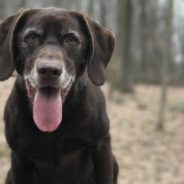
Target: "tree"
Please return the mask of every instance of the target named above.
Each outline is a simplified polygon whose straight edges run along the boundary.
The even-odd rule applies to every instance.
[[[0,19],[2,19],[5,15],[5,1],[1,0],[0,1]]]
[[[88,3],[88,12],[91,17],[95,16],[94,15],[94,0],[90,0]]]
[[[107,15],[107,7],[106,9],[107,2],[106,1],[108,0],[100,0],[100,14],[101,24],[105,26],[107,25],[106,19]]]
[[[133,14],[132,5],[132,0],[118,0],[117,4],[118,20],[118,24],[117,22],[118,27],[117,40],[117,51],[119,55],[121,55],[122,60],[121,64],[122,68],[122,72],[118,83],[118,87],[121,91],[126,92],[132,92],[133,90],[133,70],[132,72],[133,66],[131,58],[131,43],[132,23],[132,12]]]
[[[165,15],[165,32],[163,37],[164,41],[163,50],[164,53],[162,70],[162,80],[161,84],[162,84],[161,90],[160,109],[159,111],[157,128],[159,130],[163,130],[164,128],[164,119],[166,104],[167,98],[167,94],[168,76],[168,68],[171,58],[171,50],[172,44],[171,46],[172,30],[172,26],[173,8],[173,0],[168,0],[167,3],[167,7]]]
[[[160,5],[158,0],[153,1],[151,0],[139,0],[138,3],[139,1],[138,7],[140,7],[139,21],[138,19],[139,25],[138,34],[136,34],[140,37],[139,40],[139,44],[141,56],[140,56],[138,68],[139,73],[138,74],[138,82],[149,83],[160,83],[161,73],[161,64],[160,60],[162,60],[162,56],[161,45],[162,44],[160,35],[163,30],[162,23],[163,17],[162,13],[163,9]]]
[[[149,37],[148,26],[148,19],[147,12],[148,0],[141,0],[139,1],[141,9],[140,18],[140,34],[141,54],[140,65],[140,69],[139,74],[141,83],[142,82],[144,82],[147,77],[146,76],[148,61],[148,53],[147,46]]]

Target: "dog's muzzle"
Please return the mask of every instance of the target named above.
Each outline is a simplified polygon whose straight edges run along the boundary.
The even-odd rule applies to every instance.
[[[31,100],[33,104],[33,118],[38,129],[44,132],[52,132],[56,130],[59,126],[62,121],[62,110],[64,101],[67,96],[70,89],[73,83],[74,79],[74,78],[67,74],[66,70],[62,66],[62,65],[58,63],[53,61],[54,62],[41,62],[36,65],[36,67],[30,76],[31,77],[26,77],[26,81],[27,91],[28,96]],[[36,76],[36,79],[32,79],[35,78],[31,76]]]

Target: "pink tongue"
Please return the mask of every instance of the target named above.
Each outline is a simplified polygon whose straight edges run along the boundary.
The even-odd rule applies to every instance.
[[[61,95],[59,89],[58,91],[54,90],[47,93],[45,91],[41,90],[37,90],[36,93],[33,104],[33,116],[35,123],[39,130],[43,131],[44,132],[52,132],[57,129],[60,124],[62,120],[62,100]]]

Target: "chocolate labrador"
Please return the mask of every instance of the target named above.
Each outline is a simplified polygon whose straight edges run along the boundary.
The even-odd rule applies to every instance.
[[[109,120],[107,115],[104,96],[99,87],[105,82],[104,71],[110,59],[114,48],[114,38],[111,32],[90,19],[87,15],[83,13],[56,8],[46,8],[44,9],[22,9],[16,15],[9,17],[2,22],[0,26],[0,80],[5,80],[10,77],[15,68],[18,75],[13,88],[6,105],[4,118],[5,120],[5,133],[8,144],[11,149],[11,167],[6,180],[6,184],[117,184],[118,165],[112,153],[111,146],[111,141],[109,131]]]

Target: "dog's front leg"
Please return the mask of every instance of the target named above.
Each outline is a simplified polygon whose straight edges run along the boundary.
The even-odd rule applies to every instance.
[[[113,184],[113,157],[111,149],[111,144],[110,135],[108,135],[97,147],[95,150],[94,155],[94,160],[95,170],[96,180],[96,184]]]
[[[11,158],[12,166],[11,171],[11,175],[13,183],[14,184],[32,184],[32,169],[31,164],[27,161],[26,161],[23,159],[17,158],[15,154],[13,153],[12,152]]]

